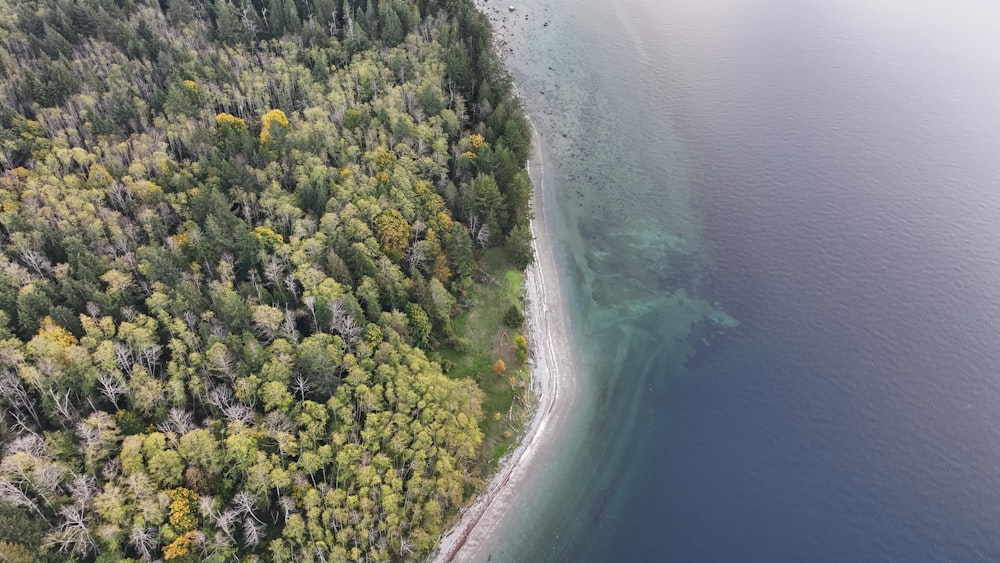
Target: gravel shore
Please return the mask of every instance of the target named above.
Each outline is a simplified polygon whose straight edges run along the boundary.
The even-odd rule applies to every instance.
[[[484,491],[471,505],[464,509],[458,521],[443,537],[433,560],[438,562],[485,561],[491,556],[486,551],[506,523],[517,516],[509,513],[521,495],[531,495],[522,485],[539,470],[547,452],[552,450],[571,412],[578,394],[577,383],[570,343],[570,331],[552,242],[547,229],[544,201],[547,196],[544,186],[544,166],[538,132],[533,127],[532,156],[528,166],[534,187],[532,232],[534,239],[535,261],[526,271],[526,312],[531,350],[531,381],[537,404],[531,423],[517,448],[502,460],[500,468]]]

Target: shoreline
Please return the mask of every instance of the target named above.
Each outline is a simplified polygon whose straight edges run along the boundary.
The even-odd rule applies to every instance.
[[[551,449],[559,431],[570,414],[578,392],[573,356],[570,352],[569,326],[551,238],[547,229],[545,208],[544,167],[539,133],[529,118],[532,131],[532,149],[528,170],[533,184],[531,233],[535,260],[527,269],[525,278],[527,335],[531,346],[531,386],[537,400],[531,422],[514,451],[504,457],[488,485],[473,502],[461,511],[458,520],[443,534],[438,547],[430,560],[441,563],[487,560],[489,541],[508,517],[509,510],[518,495],[526,492],[521,485],[538,471],[543,454]]]

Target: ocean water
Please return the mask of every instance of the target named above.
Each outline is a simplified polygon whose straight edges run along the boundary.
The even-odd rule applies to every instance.
[[[532,501],[518,507],[490,550],[495,561],[1000,561],[1000,32],[1000,5],[983,0],[914,3],[897,0],[523,0],[514,11],[487,3],[513,72],[543,138],[550,229],[558,241],[580,362],[582,395],[576,419],[538,476]]]

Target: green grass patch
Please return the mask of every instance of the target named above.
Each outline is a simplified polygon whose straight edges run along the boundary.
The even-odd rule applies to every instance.
[[[516,444],[516,439],[512,437],[508,439],[501,440],[499,444],[493,448],[492,454],[490,458],[490,467],[495,467],[498,465],[499,461],[508,451],[512,447]]]
[[[513,303],[522,308],[523,273],[512,265],[500,249],[491,249],[483,255],[482,263],[486,271],[495,278],[497,283],[475,283],[467,296],[465,312],[453,321],[454,330],[465,342],[464,350],[445,349],[440,352],[441,358],[452,362],[449,377],[474,379],[486,395],[483,406],[484,418],[480,426],[485,436],[480,456],[480,463],[486,474],[493,469],[499,459],[516,441],[524,426],[526,410],[523,405],[528,399],[529,379],[528,368],[517,360],[513,340],[519,330],[508,327],[503,323],[504,314]],[[494,370],[497,360],[503,360],[507,370],[500,376]]]

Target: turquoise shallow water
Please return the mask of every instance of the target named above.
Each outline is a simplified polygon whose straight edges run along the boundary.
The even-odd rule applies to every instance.
[[[498,33],[509,42],[508,60],[544,139],[550,226],[559,243],[581,367],[582,398],[577,419],[532,485],[537,491],[496,538],[492,560],[863,561],[996,561],[1000,555],[1000,302],[1000,101],[1000,42],[993,27],[1000,9],[985,0],[917,4],[893,0],[826,2],[818,0],[600,1],[536,0],[498,11]]]
[[[705,244],[702,222],[693,208],[687,157],[668,119],[654,127],[638,109],[656,101],[648,96],[653,78],[641,72],[642,60],[635,69],[620,65],[611,49],[580,50],[580,37],[599,37],[620,51],[635,48],[629,36],[603,24],[610,18],[617,27],[630,24],[613,4],[581,4],[557,18],[553,15],[566,8],[553,4],[518,5],[515,15],[495,7],[497,33],[515,50],[507,59],[543,139],[549,225],[560,246],[562,274],[567,285],[581,369],[582,398],[577,419],[535,485],[540,491],[532,504],[519,509],[525,516],[498,538],[494,556],[516,560],[540,555],[520,552],[521,539],[582,533],[595,521],[600,521],[604,502],[620,502],[608,477],[628,471],[633,445],[623,439],[640,420],[634,414],[654,382],[648,380],[657,361],[681,370],[687,358],[739,323],[718,306],[702,297],[703,276],[711,264],[711,251]]]

